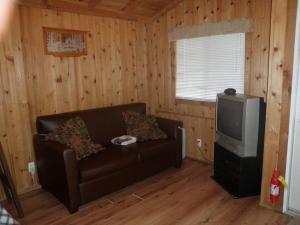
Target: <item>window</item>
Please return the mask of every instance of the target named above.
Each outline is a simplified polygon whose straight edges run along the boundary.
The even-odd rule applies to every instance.
[[[190,39],[177,40],[176,45],[176,99],[183,99],[211,101],[216,101],[216,94],[222,92],[227,88],[235,88],[238,93],[244,93],[245,43],[245,33],[239,33],[235,34],[231,34],[210,36]]]

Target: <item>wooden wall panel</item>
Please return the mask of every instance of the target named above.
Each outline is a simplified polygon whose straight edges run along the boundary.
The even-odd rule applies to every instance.
[[[147,25],[148,39],[148,92],[152,94],[149,100],[151,112],[171,118],[176,116],[184,121],[184,125],[187,130],[189,145],[188,156],[201,160],[203,160],[202,154],[199,154],[199,150],[196,144],[196,138],[202,138],[204,144],[209,149],[204,151],[206,158],[212,159],[212,155],[214,135],[214,126],[215,108],[213,103],[181,101],[176,101],[175,96],[175,87],[176,81],[174,55],[175,51],[174,43],[169,43],[167,38],[169,30],[176,27],[181,27],[210,22],[217,22],[230,19],[245,18],[253,18],[254,24],[254,32],[246,34],[246,79],[245,84],[246,93],[266,98],[268,74],[269,46],[271,6],[271,0],[254,0],[250,1],[246,0],[226,0],[222,1],[214,0],[185,0],[176,7],[149,25]],[[213,129],[208,128],[213,127]]]
[[[62,112],[141,101],[147,102],[147,63],[146,26],[141,23],[69,13],[56,12],[51,10],[22,7],[16,9],[14,19],[7,34],[0,42],[0,120],[0,140],[3,144],[19,192],[24,192],[36,188],[38,183],[36,177],[31,178],[27,170],[27,163],[34,160],[32,144],[32,135],[35,131],[35,121],[37,116]],[[88,55],[81,57],[55,57],[44,54],[42,26],[82,30],[88,31]]]
[[[213,151],[211,151],[213,143],[214,135],[211,134],[214,132],[215,126],[214,120],[207,118],[202,118],[197,116],[187,115],[183,115],[176,113],[172,114],[167,112],[157,111],[158,116],[182,121],[187,129],[186,130],[186,136],[188,137],[186,141],[186,155],[191,158],[199,159],[206,163],[210,163],[213,159]],[[201,151],[197,148],[195,140],[200,137],[204,140],[203,141]]]
[[[37,179],[27,173],[27,162],[34,160],[32,145],[32,135],[35,131],[35,120],[38,115],[42,115],[138,101],[148,102],[149,111],[163,117],[182,120],[187,131],[188,141],[188,156],[201,160],[213,160],[214,120],[215,104],[202,102],[175,101],[175,78],[174,44],[168,42],[167,35],[171,28],[239,18],[254,18],[254,32],[246,35],[246,93],[261,96],[268,100],[268,110],[266,136],[266,148],[263,187],[262,203],[268,206],[268,184],[273,167],[277,160],[280,170],[284,171],[288,126],[291,67],[294,29],[295,5],[296,0],[273,0],[273,8],[270,0],[185,0],[176,7],[163,15],[152,23],[147,25],[140,23],[69,13],[64,13],[48,10],[23,7],[17,8],[7,36],[1,37],[0,48],[0,140],[4,147],[14,179],[20,192],[25,192],[38,187]],[[42,41],[42,26],[88,30],[88,56],[76,58],[59,58],[44,55]],[[196,138],[203,138],[203,153],[199,152],[196,143]],[[272,49],[270,49],[271,10],[273,14],[271,42]],[[279,152],[279,161],[275,154]],[[277,17],[284,21],[278,22]]]
[[[273,0],[272,11],[270,61],[269,65],[270,71],[268,79],[267,114],[265,139],[264,163],[261,202],[264,206],[275,208],[281,210],[282,208],[283,190],[280,191],[281,199],[275,204],[270,204],[269,197],[270,182],[274,169],[277,167],[281,174],[285,175],[288,137],[289,122],[290,102],[293,65],[294,47],[296,21],[296,16],[297,0],[291,0],[285,1],[277,0]]]
[[[146,50],[146,36],[145,25],[139,23],[67,13],[59,13],[54,11],[29,8],[21,8],[24,47],[25,45],[24,57],[26,60],[26,71],[29,77],[28,85],[32,85],[33,93],[30,100],[37,106],[32,114],[37,115],[62,112],[71,110],[125,103],[136,101],[145,101],[146,96],[142,86],[146,80],[145,74],[146,68],[146,56],[141,56]],[[44,55],[41,30],[42,26],[66,28],[84,30],[88,30],[88,56],[73,58],[61,58]],[[32,18],[39,18],[38,22]]]
[[[22,191],[28,190],[37,185],[36,179],[31,177],[27,171],[27,162],[31,161],[35,158],[32,153],[32,132],[30,124],[30,103],[28,102],[27,93],[26,78],[24,70],[23,49],[21,41],[20,17],[19,12],[15,12],[11,24],[12,29],[1,37],[0,48],[0,121],[0,141],[3,146],[13,179],[18,189]]]

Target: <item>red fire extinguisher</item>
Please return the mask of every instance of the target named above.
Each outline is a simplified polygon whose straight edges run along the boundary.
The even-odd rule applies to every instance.
[[[270,197],[270,201],[273,203],[277,202],[279,199],[280,191],[280,187],[281,183],[279,179],[280,174],[278,170],[275,169],[273,175],[271,179],[271,184]]]

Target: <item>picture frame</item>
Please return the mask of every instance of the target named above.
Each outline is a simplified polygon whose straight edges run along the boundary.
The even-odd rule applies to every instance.
[[[85,31],[66,29],[43,27],[43,31],[44,49],[46,55],[51,55],[59,57],[77,57],[87,55],[87,35],[88,31]]]

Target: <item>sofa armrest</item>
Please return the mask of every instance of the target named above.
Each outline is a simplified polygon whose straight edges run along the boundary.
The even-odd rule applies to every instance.
[[[77,162],[74,150],[71,149],[64,145],[57,142],[50,141],[46,141],[43,136],[35,135],[34,138],[34,148],[36,157],[37,167],[38,174],[40,183],[42,187],[48,190],[58,198],[66,205],[70,212],[74,212],[77,211],[80,204],[79,179],[79,174]]]
[[[168,136],[169,137],[176,140],[177,145],[176,152],[175,165],[177,168],[181,167],[182,161],[182,131],[183,130],[179,129],[183,127],[183,123],[180,121],[173,120],[159,117],[156,117],[159,126]]]

